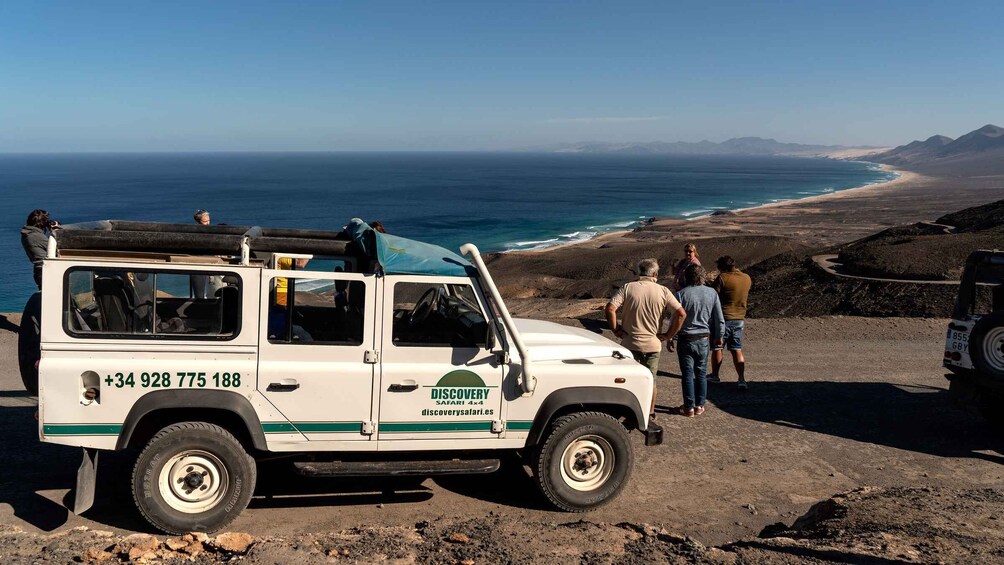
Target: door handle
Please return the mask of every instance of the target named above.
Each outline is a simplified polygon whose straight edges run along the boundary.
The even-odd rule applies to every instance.
[[[300,385],[295,379],[288,378],[284,379],[277,383],[269,383],[266,390],[269,392],[273,392],[294,391],[298,389]]]
[[[418,389],[419,386],[416,381],[410,379],[397,383],[393,383],[388,387],[389,392],[410,392]]]

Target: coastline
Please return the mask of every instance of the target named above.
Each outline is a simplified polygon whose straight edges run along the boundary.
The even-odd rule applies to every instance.
[[[682,218],[664,217],[655,217],[633,229],[604,232],[585,240],[564,242],[551,246],[534,249],[518,250],[508,250],[500,252],[505,254],[516,253],[545,253],[582,246],[593,248],[610,242],[624,239],[635,233],[666,226],[671,226],[684,223],[696,226],[717,218],[728,218],[740,222],[746,214],[760,212],[769,213],[773,210],[809,205],[860,196],[870,193],[879,193],[887,190],[918,183],[929,178],[918,173],[901,169],[885,164],[879,164],[878,168],[885,172],[897,174],[896,178],[880,182],[876,182],[826,193],[765,203],[748,207],[732,209],[720,209],[727,214],[717,216],[711,213]]]
[[[807,204],[815,202],[835,199],[858,195],[865,191],[889,189],[901,185],[915,182],[925,177],[918,173],[897,168],[891,165],[879,164],[879,168],[884,171],[896,174],[896,177],[887,181],[872,183],[823,194],[808,196],[803,198],[789,199],[733,210],[735,212],[742,212],[796,204]],[[700,216],[704,218],[709,216]]]

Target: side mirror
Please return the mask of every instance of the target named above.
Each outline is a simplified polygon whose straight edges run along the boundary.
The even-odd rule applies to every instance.
[[[496,319],[497,320],[492,320],[488,326],[488,335],[486,341],[487,349],[492,350],[498,346],[498,342],[501,341],[502,345],[506,345],[506,341],[503,336],[505,335],[504,327],[501,321]]]

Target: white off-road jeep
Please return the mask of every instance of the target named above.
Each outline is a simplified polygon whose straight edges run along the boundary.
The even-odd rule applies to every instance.
[[[1004,251],[977,250],[967,258],[951,321],[948,326],[943,365],[949,369],[950,390],[954,396],[976,404],[987,419],[999,429],[1004,430]],[[978,305],[987,301],[980,294],[980,288],[989,289],[990,299],[990,312]]]
[[[415,475],[494,472],[505,450],[523,453],[542,492],[558,508],[577,513],[610,501],[624,486],[634,465],[629,430],[641,430],[648,445],[662,443],[662,430],[647,418],[654,378],[624,348],[592,332],[547,322],[511,318],[474,244],[461,248],[471,262],[442,248],[376,232],[357,219],[341,232],[106,221],[66,227],[50,239],[39,312],[30,312],[23,337],[21,366],[29,389],[38,381],[40,441],[84,447],[73,511],[81,513],[93,504],[99,451],[136,449],[131,485],[138,510],[154,527],[169,533],[219,530],[245,509],[256,487],[256,459],[288,457],[295,471],[304,476]],[[40,327],[40,347],[32,345],[32,327]]]

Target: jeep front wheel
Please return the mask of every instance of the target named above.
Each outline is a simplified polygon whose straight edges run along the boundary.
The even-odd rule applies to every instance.
[[[235,437],[221,427],[203,422],[185,422],[165,427],[152,438],[136,460],[132,478],[134,499],[141,514],[155,527],[169,534],[181,534],[194,531],[213,532],[226,526],[240,514],[250,501],[256,482],[256,464]]]
[[[559,418],[552,423],[543,443],[538,451],[534,469],[538,485],[544,495],[558,508],[570,512],[584,512],[605,504],[614,498],[626,483],[633,466],[633,453],[627,431],[620,422],[607,414],[589,412],[572,414]]]

